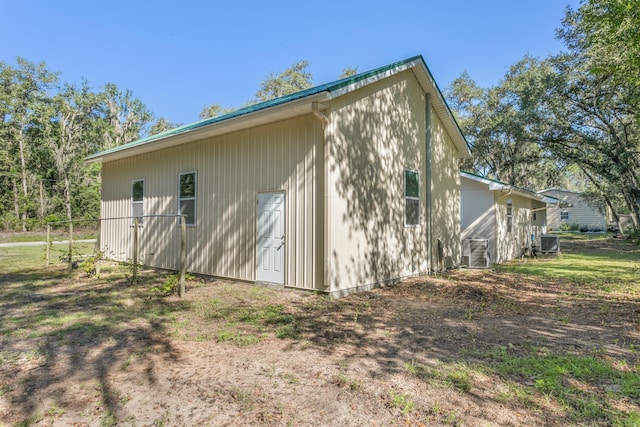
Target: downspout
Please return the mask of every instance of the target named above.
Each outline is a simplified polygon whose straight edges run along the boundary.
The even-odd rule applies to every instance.
[[[311,105],[312,109],[312,113],[323,123],[323,127],[329,124],[329,118],[319,109],[319,105],[322,105],[326,110],[326,105],[325,107],[323,104],[319,104],[317,101],[313,101]]]
[[[312,102],[311,107],[313,115],[322,122],[323,152],[323,200],[324,204],[323,209],[323,276],[322,283],[326,291],[330,293],[332,289],[331,254],[331,223],[330,218],[331,210],[330,203],[331,199],[330,174],[330,162],[331,154],[330,139],[327,134],[327,128],[330,122],[328,117],[319,108],[319,102]],[[327,106],[321,104],[325,109]]]
[[[426,201],[426,225],[427,263],[428,261],[427,270],[428,275],[432,272],[433,261],[432,246],[432,208],[431,169],[432,147],[432,129],[431,106],[431,94],[426,92],[425,103],[425,179]]]

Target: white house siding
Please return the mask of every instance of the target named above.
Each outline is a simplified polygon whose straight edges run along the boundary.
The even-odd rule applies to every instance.
[[[507,190],[489,190],[489,184],[461,176],[461,200],[462,212],[461,217],[462,239],[473,238],[480,238],[489,239],[490,263],[500,263],[513,259],[522,255],[523,248],[530,245],[532,234],[539,245],[541,235],[546,231],[546,215],[544,203]],[[507,200],[512,201],[512,232],[507,231]]]
[[[323,185],[323,134],[321,122],[311,114],[283,121],[236,132],[125,159],[106,162],[102,165],[103,188],[101,209],[103,218],[130,216],[131,180],[141,178],[145,180],[144,214],[175,214],[178,209],[178,177],[181,172],[197,171],[197,217],[195,226],[189,226],[187,232],[187,271],[247,280],[255,280],[255,251],[257,195],[259,191],[284,190],[286,194],[286,264],[285,285],[307,288],[322,287]],[[148,219],[140,231],[140,254],[144,263],[151,266],[173,269],[179,268],[179,228],[175,219]],[[103,220],[101,232],[102,251],[118,259],[131,259],[131,234],[130,220]],[[110,248],[119,248],[116,254]]]
[[[332,100],[330,113],[332,123],[327,131],[330,161],[328,186],[329,225],[327,255],[329,287],[336,294],[417,273],[427,271],[425,212],[425,100],[421,87],[411,71],[406,71]],[[404,169],[418,170],[420,179],[420,203],[421,227],[404,227]]]
[[[560,201],[573,205],[569,207],[563,207],[555,206],[549,209],[547,217],[548,225],[549,229],[555,230],[559,230],[563,223],[570,225],[577,224],[581,227],[587,226],[590,230],[599,229],[606,232],[606,217],[603,210],[589,204],[583,199],[581,193],[559,189],[551,189],[540,192],[543,194],[558,198]],[[562,220],[559,215],[565,211],[569,214],[569,220]]]
[[[543,203],[513,194],[509,195],[496,193],[496,222],[497,226],[496,231],[496,239],[497,253],[495,262],[500,263],[522,256],[523,252],[523,248],[529,246],[531,242],[532,233],[539,245],[539,236],[544,232],[544,227],[540,225],[536,225],[532,223],[533,209],[537,209],[545,206]],[[507,231],[507,200],[512,200],[512,204],[513,224],[511,233]]]

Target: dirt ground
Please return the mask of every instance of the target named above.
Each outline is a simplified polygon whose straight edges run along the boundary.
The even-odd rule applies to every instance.
[[[4,356],[0,369],[0,425],[79,426],[92,425],[333,426],[439,425],[500,426],[566,425],[572,423],[550,398],[527,403],[511,397],[518,383],[473,369],[469,390],[450,385],[439,373],[443,366],[456,367],[482,366],[494,351],[506,351],[515,356],[546,349],[558,354],[595,355],[624,362],[627,370],[639,368],[640,304],[637,298],[609,297],[596,289],[485,270],[459,270],[443,276],[415,278],[396,285],[327,302],[323,296],[286,290],[270,290],[270,304],[283,304],[296,320],[297,336],[283,339],[270,335],[247,345],[213,339],[203,331],[216,329],[221,319],[188,316],[168,324],[153,318],[131,318],[105,333],[91,334],[89,329],[101,323],[82,326],[58,336],[53,333],[22,339],[0,338],[0,350]],[[174,296],[166,298],[167,303],[186,304],[216,299],[230,282],[210,280],[191,286],[183,302]],[[102,290],[87,285],[66,292],[91,294]],[[430,375],[411,375],[410,365],[432,370]],[[175,335],[176,323],[183,330],[200,331],[198,336]],[[48,294],[65,292],[64,286],[29,297],[46,299]],[[19,314],[21,307],[4,307]],[[93,310],[89,303],[80,309]]]

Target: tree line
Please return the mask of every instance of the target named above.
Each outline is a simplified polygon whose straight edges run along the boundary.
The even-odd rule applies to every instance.
[[[504,77],[495,87],[480,88],[466,72],[451,84],[446,94],[462,129],[472,147],[473,157],[464,167],[471,170],[524,188],[571,187],[583,191],[593,200],[604,200],[616,221],[621,213],[629,214],[636,234],[640,223],[640,34],[640,3],[636,0],[587,0],[576,10],[568,8],[556,36],[565,46],[564,52],[541,59],[527,56],[512,65]]]
[[[583,191],[594,200],[604,200],[615,218],[621,213],[630,214],[636,233],[640,224],[640,34],[640,4],[635,0],[585,0],[577,10],[568,8],[556,35],[564,43],[565,51],[545,58],[525,57],[511,66],[501,81],[494,87],[482,88],[465,72],[446,89],[445,95],[472,149],[473,157],[462,168],[525,188],[567,187]],[[59,74],[48,70],[45,63],[33,63],[18,57],[14,66],[0,61],[0,220],[2,228],[24,230],[51,220],[99,216],[100,165],[84,163],[86,155],[170,129],[178,125],[165,118],[154,118],[145,105],[128,90],[122,90],[113,83],[93,92],[86,81],[78,85],[61,82]],[[260,84],[255,96],[245,106],[313,87],[313,80],[308,61],[300,60],[282,72],[269,74]],[[200,119],[219,116],[236,108],[213,104],[202,108]],[[346,67],[339,79],[357,74],[357,68]]]
[[[42,226],[47,222],[98,218],[100,213],[100,164],[87,164],[83,161],[88,155],[171,129],[180,125],[163,117],[155,118],[143,102],[129,90],[123,90],[110,82],[95,92],[86,80],[77,85],[62,81],[59,73],[51,71],[44,62],[36,63],[18,57],[13,65],[0,60],[0,229],[25,231]],[[300,60],[283,72],[269,74],[261,83],[255,97],[248,105],[309,88],[313,83],[308,61]],[[235,109],[214,104],[203,108],[199,118],[204,119],[228,113]],[[355,67],[343,70],[342,77],[356,74]]]
[[[62,82],[59,74],[48,69],[45,63],[34,63],[19,57],[14,65],[0,61],[0,220],[3,228],[25,231],[46,221],[98,217],[100,200],[99,165],[86,165],[84,159],[87,155],[131,141],[148,132],[153,117],[145,105],[128,90],[122,90],[114,84],[107,84],[99,91],[92,90],[87,81],[77,84]]]

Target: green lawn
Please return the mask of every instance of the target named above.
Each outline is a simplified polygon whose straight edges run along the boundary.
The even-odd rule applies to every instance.
[[[561,254],[542,256],[527,260],[526,264],[519,260],[496,266],[497,271],[537,276],[548,279],[569,281],[579,284],[619,291],[637,292],[637,285],[640,281],[640,247],[632,245],[624,241],[616,240],[607,235],[579,233],[560,233]]]

